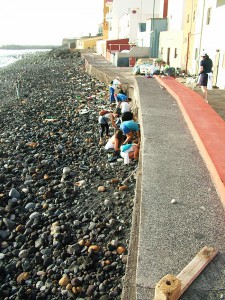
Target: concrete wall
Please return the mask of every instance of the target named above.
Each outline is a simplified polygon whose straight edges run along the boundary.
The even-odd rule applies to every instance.
[[[126,53],[116,52],[115,55],[115,66],[120,67],[129,67],[129,58],[134,57],[135,57],[137,61],[138,58],[148,58],[149,56],[149,47],[133,47],[130,51]]]
[[[129,55],[130,53],[130,57],[149,57],[149,47],[134,47],[130,50]]]

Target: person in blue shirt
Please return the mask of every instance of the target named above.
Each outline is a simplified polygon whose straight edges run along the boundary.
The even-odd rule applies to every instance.
[[[113,81],[111,81],[109,88],[109,97],[110,103],[114,103],[115,101],[115,95],[114,97],[115,90],[113,86]]]
[[[137,123],[133,120],[129,120],[127,121],[123,121],[120,126],[120,128],[123,132],[123,133],[126,137],[126,139],[123,144],[126,144],[132,141],[135,132],[137,134],[138,142],[139,145],[140,141],[140,131],[139,124]]]
[[[118,93],[117,96],[117,101],[120,102],[124,101],[128,99],[127,95],[120,93]]]

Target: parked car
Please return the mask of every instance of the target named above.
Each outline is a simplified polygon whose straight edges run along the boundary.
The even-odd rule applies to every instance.
[[[139,75],[144,75],[145,73],[149,71],[150,67],[153,63],[153,59],[151,58],[141,58],[143,59],[138,59],[135,64],[133,68],[133,72],[132,73],[136,75],[141,74]]]
[[[150,72],[150,66],[151,68],[152,64],[143,63],[145,64],[141,64],[139,67],[140,73],[141,75],[145,74],[149,74]]]

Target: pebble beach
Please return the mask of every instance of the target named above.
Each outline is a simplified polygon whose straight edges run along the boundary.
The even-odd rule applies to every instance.
[[[110,164],[104,146],[99,146],[99,136],[98,113],[101,109],[109,109],[108,90],[107,85],[85,73],[84,62],[79,52],[70,53],[69,51],[56,49],[49,52],[30,54],[13,64],[0,69],[0,122],[1,126],[0,137],[0,299],[14,299],[18,300],[33,299],[42,300],[51,299],[78,299],[115,300],[121,298],[126,265],[136,182],[135,173],[137,161],[125,166],[122,158]],[[16,96],[16,84],[20,80],[20,100]],[[110,127],[110,136],[114,131]]]

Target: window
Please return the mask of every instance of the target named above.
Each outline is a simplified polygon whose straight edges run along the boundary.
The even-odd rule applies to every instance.
[[[210,24],[211,16],[212,8],[208,8],[207,15],[206,25],[209,25]]]
[[[139,32],[145,32],[146,30],[146,23],[139,23]]]
[[[194,11],[193,16],[193,21],[195,21],[195,17],[196,11]]]
[[[177,58],[178,54],[177,53],[177,48],[175,48],[174,53],[174,58]]]
[[[163,54],[163,47],[161,47],[161,54]]]

